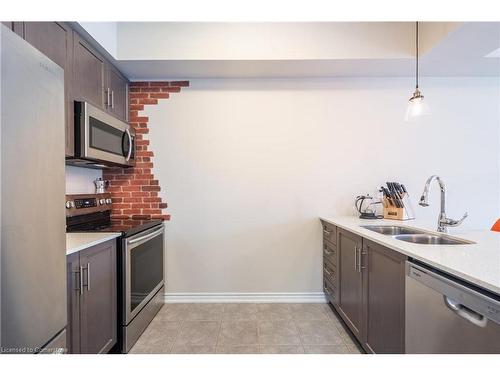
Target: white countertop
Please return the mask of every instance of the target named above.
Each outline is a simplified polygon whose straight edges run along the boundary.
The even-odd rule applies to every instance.
[[[66,255],[74,253],[90,247],[107,241],[121,236],[121,233],[101,232],[97,233],[66,233]]]
[[[415,220],[407,221],[385,220],[365,220],[350,216],[340,217],[334,217],[322,216],[321,219],[325,221],[354,233],[413,258],[421,261],[429,265],[494,292],[500,295],[500,233],[488,231],[461,231],[457,227],[451,236],[476,242],[475,244],[453,245],[436,245],[414,244],[395,239],[386,235],[377,233],[360,226],[363,225],[394,225],[417,228],[436,233],[435,228],[426,223]]]

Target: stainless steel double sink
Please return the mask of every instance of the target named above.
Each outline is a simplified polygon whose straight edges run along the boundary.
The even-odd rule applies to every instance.
[[[429,233],[415,228],[389,225],[364,225],[360,227],[392,237],[398,240],[417,244],[434,245],[453,245],[474,244],[474,242],[449,236],[444,234],[439,234]]]

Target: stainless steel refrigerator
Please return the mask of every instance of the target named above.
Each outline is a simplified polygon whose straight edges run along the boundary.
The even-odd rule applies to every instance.
[[[1,170],[1,278],[1,351],[7,353],[53,352],[66,347],[66,332],[67,316],[66,293],[65,217],[64,206],[65,189],[64,86],[63,69],[25,41],[2,25],[1,30],[1,95],[0,130],[1,150],[0,154]]]

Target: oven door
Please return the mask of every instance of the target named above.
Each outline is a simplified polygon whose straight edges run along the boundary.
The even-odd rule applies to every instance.
[[[75,109],[80,121],[79,144],[80,156],[88,159],[120,165],[127,166],[134,166],[135,131],[126,123],[117,119],[105,112],[85,102],[75,102]]]
[[[123,254],[123,298],[124,303],[123,310],[124,324],[128,325],[141,310],[164,284],[164,229],[163,225],[152,228],[131,237],[123,239],[123,244],[122,248]]]

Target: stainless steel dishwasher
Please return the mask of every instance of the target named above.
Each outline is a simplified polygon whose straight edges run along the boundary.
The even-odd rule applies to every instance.
[[[405,320],[406,332],[406,353],[424,354],[439,353],[500,353],[500,298],[493,294],[446,275],[441,272],[421,264],[408,261],[406,271],[406,316]]]

